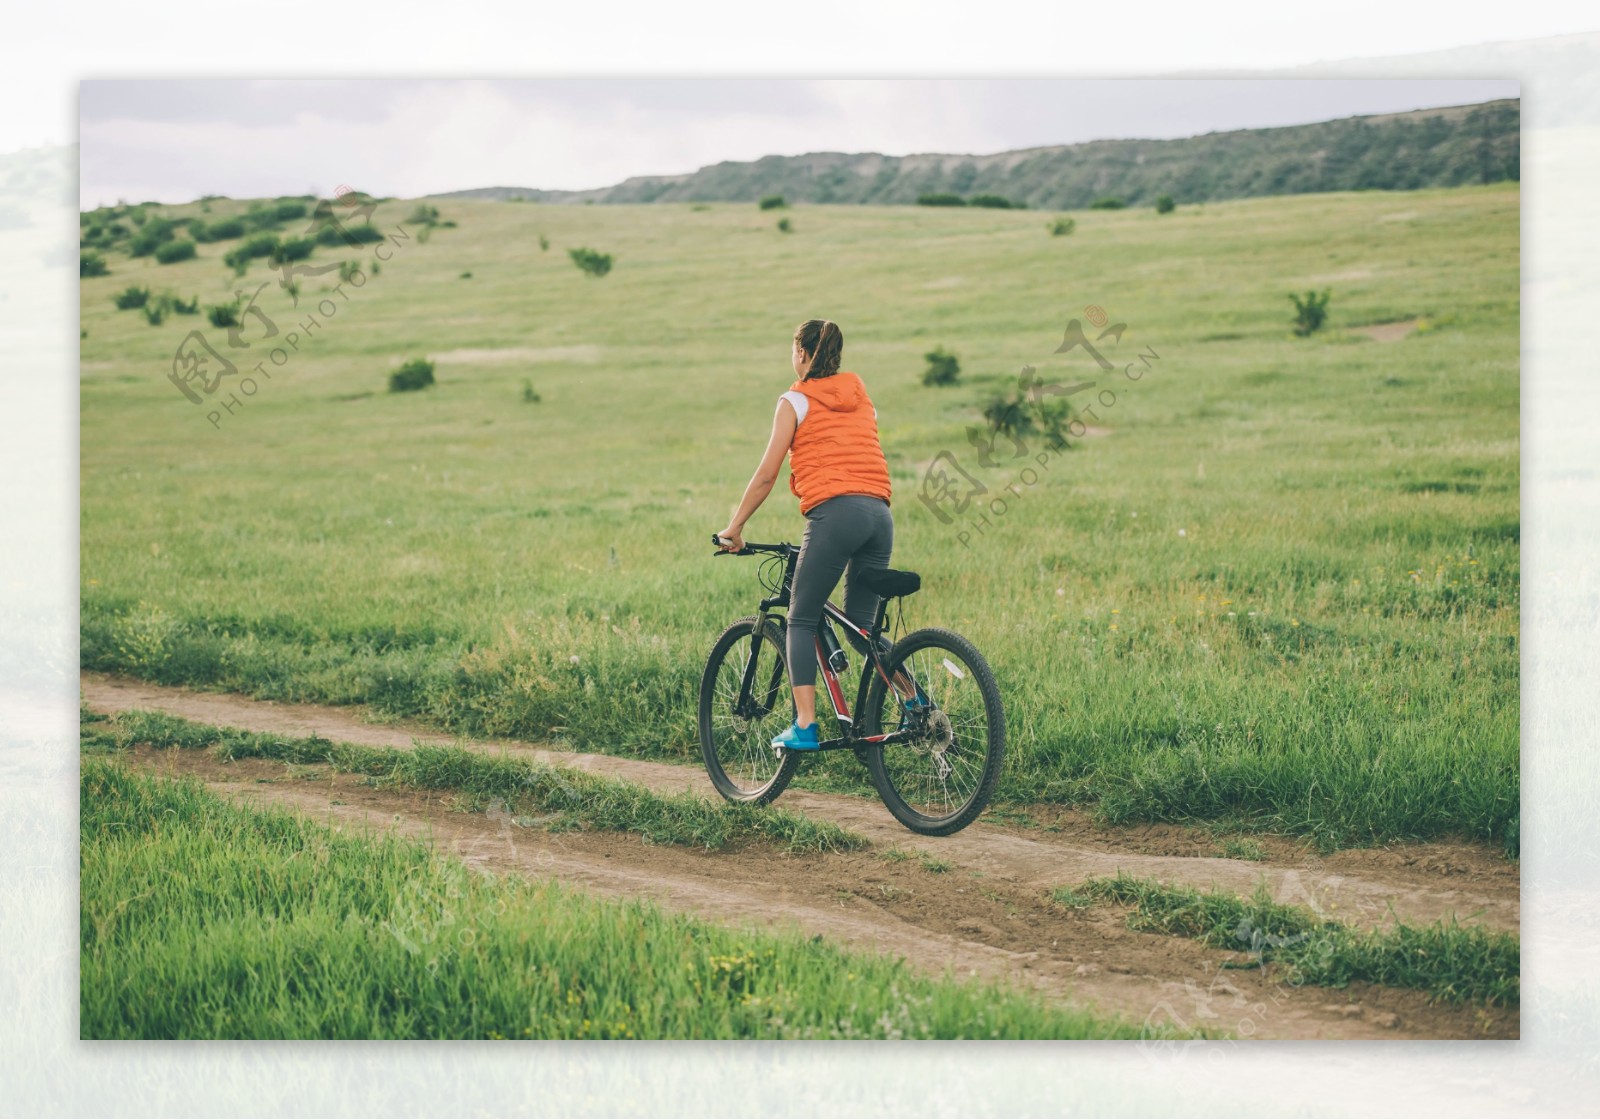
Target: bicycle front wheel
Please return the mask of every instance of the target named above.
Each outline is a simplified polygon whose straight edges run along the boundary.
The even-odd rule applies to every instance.
[[[918,688],[918,703],[908,710],[901,696],[874,672],[866,700],[865,733],[870,735],[899,730],[911,731],[910,739],[869,750],[867,763],[874,784],[890,813],[911,830],[926,835],[949,835],[969,825],[987,806],[1002,772],[1006,736],[1005,717],[999,689],[988,663],[968,639],[945,629],[929,628],[912,632],[895,645],[884,662],[891,680],[906,679]]]
[[[758,635],[755,630],[758,619],[752,615],[732,623],[715,642],[704,671],[700,692],[699,731],[706,769],[720,795],[732,802],[769,803],[784,792],[801,759],[796,752],[774,750],[770,741],[788,727],[794,712],[783,632],[770,619]],[[748,694],[740,695],[748,662],[755,660],[755,670]]]

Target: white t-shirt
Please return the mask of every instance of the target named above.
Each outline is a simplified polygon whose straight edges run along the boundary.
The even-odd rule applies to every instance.
[[[797,419],[797,425],[805,420],[809,407],[809,398],[799,391],[791,390],[782,394],[781,399],[787,399],[795,410]],[[877,419],[877,411],[874,406],[874,418]]]

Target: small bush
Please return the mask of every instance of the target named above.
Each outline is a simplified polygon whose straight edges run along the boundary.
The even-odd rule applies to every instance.
[[[141,308],[147,303],[150,293],[147,288],[135,285],[130,286],[114,296],[114,302],[117,309],[122,310]]]
[[[212,223],[197,223],[191,226],[191,234],[197,241],[208,242],[237,239],[245,235],[246,229],[244,222],[236,217],[223,219]]]
[[[197,294],[186,302],[173,295],[163,297],[174,313],[185,315],[193,315],[199,312],[200,307]]]
[[[1290,293],[1288,297],[1295,305],[1296,311],[1294,330],[1295,335],[1302,337],[1308,336],[1324,324],[1327,313],[1326,309],[1331,294],[1331,290],[1326,290],[1319,295],[1314,291],[1308,291],[1304,299],[1294,293]]]
[[[167,307],[164,301],[157,300],[148,304],[141,309],[147,321],[150,326],[160,326],[163,322],[167,312]]]
[[[547,251],[550,246],[550,241],[546,236],[541,234],[538,239],[541,251]]]
[[[257,207],[251,209],[242,219],[248,229],[258,231],[277,230],[279,223],[274,210]]]
[[[96,252],[80,253],[80,277],[94,277],[105,276],[109,274],[109,268],[104,259]]]
[[[224,262],[238,274],[242,275],[246,270],[250,261],[262,257],[270,257],[278,250],[279,240],[274,234],[258,234],[251,237],[235,249],[225,255]]]
[[[1175,208],[1176,204],[1170,195],[1162,194],[1156,199],[1155,208],[1158,214],[1164,214],[1172,212]]]
[[[965,201],[968,206],[1001,209],[1025,209],[1026,205],[995,194],[980,194],[972,196]]]
[[[384,233],[376,227],[365,224],[344,226],[326,225],[318,233],[315,240],[318,244],[326,246],[350,245],[383,241]]]
[[[1090,203],[1090,209],[1107,210],[1121,209],[1125,207],[1125,203],[1122,199],[1111,196],[1107,196],[1096,199]]]
[[[1058,218],[1047,224],[1047,228],[1052,236],[1060,236],[1069,235],[1075,230],[1075,219],[1068,217]]]
[[[130,242],[130,255],[137,257],[153,255],[161,245],[172,240],[174,236],[175,223],[168,219],[155,218],[146,220],[139,232]]]
[[[531,380],[524,380],[522,394],[522,400],[526,403],[539,403],[542,399],[540,394],[533,388]]]
[[[610,271],[613,261],[612,255],[585,248],[569,249],[569,255],[575,264],[587,274],[596,277],[602,277]]]
[[[770,195],[762,197],[759,201],[758,205],[761,210],[767,210],[783,208],[787,205],[784,196],[780,195]]]
[[[459,274],[459,279],[467,280],[473,278],[473,273],[470,271],[466,271]]]
[[[927,365],[922,377],[922,383],[926,386],[947,386],[956,384],[959,380],[960,366],[956,355],[946,352],[942,346],[925,354]]]
[[[934,206],[957,207],[966,205],[966,201],[959,194],[935,192],[918,195],[917,204],[923,206]]]
[[[417,391],[435,384],[433,363],[424,359],[414,359],[405,363],[389,375],[389,392]]]
[[[432,225],[439,223],[440,215],[436,207],[425,204],[419,204],[405,221],[409,224]]]
[[[361,269],[357,262],[351,261],[344,261],[339,264],[338,274],[341,284],[351,282],[356,274],[360,273]]]
[[[998,394],[991,397],[983,409],[983,415],[995,433],[1018,442],[1030,434],[1041,433],[1047,438],[1051,446],[1058,449],[1066,447],[1069,426],[1079,415],[1065,398],[1039,401],[1020,391],[1013,391],[1010,395]]]
[[[196,245],[192,240],[183,239],[165,242],[158,247],[155,252],[155,258],[159,264],[168,264],[193,259],[196,255]]]
[[[272,211],[274,218],[278,221],[285,221],[302,219],[307,216],[308,211],[304,202],[290,200],[278,202]]]
[[[793,227],[789,218],[786,217],[779,220],[777,224],[777,228],[780,232],[787,233],[793,232]]]
[[[218,328],[225,328],[239,325],[238,309],[237,304],[233,304],[215,305],[207,307],[207,317],[212,326]]]
[[[299,238],[280,241],[269,255],[269,262],[274,267],[280,267],[283,263],[306,259],[312,254],[316,247],[315,241],[308,238]]]

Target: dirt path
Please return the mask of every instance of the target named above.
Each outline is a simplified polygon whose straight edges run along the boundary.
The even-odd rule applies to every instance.
[[[502,814],[455,811],[453,795],[377,790],[321,767],[290,772],[280,764],[254,760],[226,763],[197,752],[139,750],[135,764],[165,772],[192,772],[231,798],[292,807],[338,827],[388,829],[429,840],[490,871],[550,875],[602,896],[650,897],[665,907],[744,926],[796,924],[808,934],[904,957],[916,969],[1001,978],[1134,1019],[1204,1025],[1247,1038],[1518,1037],[1519,1012],[1429,1006],[1422,994],[1355,984],[1349,991],[1292,988],[1259,971],[1221,969],[1228,955],[1179,938],[1131,932],[1113,908],[1066,911],[1046,899],[1049,888],[1120,871],[1177,882],[1249,892],[1263,876],[1281,901],[1314,906],[1343,921],[1384,921],[1389,910],[1408,921],[1427,922],[1448,914],[1499,929],[1517,929],[1519,914],[1517,869],[1488,851],[1464,845],[1429,844],[1316,856],[1290,840],[1262,841],[1270,859],[1258,862],[1214,858],[1212,839],[1196,829],[1099,829],[1078,813],[1044,814],[1047,828],[1017,829],[981,822],[950,838],[924,838],[905,830],[874,800],[791,790],[780,803],[866,834],[876,845],[867,853],[791,856],[758,846],[714,853],[645,845],[634,835],[583,832],[553,833]],[[85,705],[96,711],[157,710],[213,724],[398,748],[460,741],[415,727],[363,723],[357,709],[264,703],[229,694],[199,693],[84,672],[81,683]],[[703,770],[498,742],[460,744],[480,751],[509,752],[631,779],[663,791],[689,789],[714,797]],[[889,861],[882,854],[893,847],[929,852],[952,865],[945,873],[928,872],[917,859]]]

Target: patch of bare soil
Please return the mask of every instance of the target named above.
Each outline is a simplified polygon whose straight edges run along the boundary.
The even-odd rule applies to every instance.
[[[456,812],[455,794],[373,789],[360,778],[258,760],[221,763],[207,753],[140,750],[136,763],[167,772],[193,772],[222,792],[245,801],[286,805],[342,828],[384,828],[427,839],[490,871],[552,875],[598,894],[649,897],[666,907],[734,924],[767,926],[793,922],[810,934],[903,957],[915,968],[1009,980],[1132,1018],[1272,1038],[1517,1038],[1519,1011],[1430,1005],[1421,993],[1354,984],[1348,991],[1291,987],[1266,970],[1223,969],[1231,955],[1180,938],[1129,931],[1116,908],[1063,909],[1047,899],[1050,888],[1119,872],[1247,894],[1263,878],[1279,901],[1315,907],[1331,918],[1358,924],[1400,919],[1423,924],[1448,915],[1496,929],[1516,930],[1520,915],[1517,868],[1486,848],[1463,844],[1407,845],[1318,855],[1292,838],[1253,836],[1266,860],[1222,859],[1210,832],[1173,825],[1101,828],[1080,812],[1044,806],[1003,813],[1006,824],[979,822],[953,837],[925,838],[905,830],[874,800],[791,789],[779,804],[866,834],[876,846],[860,854],[790,855],[759,844],[715,853],[644,844],[634,834],[547,831],[519,825],[502,812]],[[514,755],[638,781],[662,792],[688,790],[716,796],[699,768],[537,748],[517,743],[467,743],[416,727],[363,723],[357,709],[278,704],[82,673],[83,702],[94,711],[156,710],[211,724],[405,749],[420,741]],[[949,863],[943,874],[924,869],[917,850]],[[883,858],[893,846],[914,854],[901,862]]]
[[[1353,332],[1364,335],[1378,342],[1394,342],[1402,339],[1417,329],[1420,319],[1407,320],[1350,328]]]

